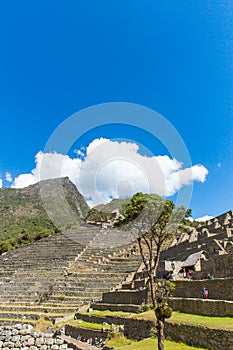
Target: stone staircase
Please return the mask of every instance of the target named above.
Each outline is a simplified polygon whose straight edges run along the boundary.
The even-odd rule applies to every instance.
[[[150,296],[145,286],[148,279],[145,271],[141,271],[141,265],[138,271],[132,274],[130,278],[119,286],[120,287],[113,291],[102,293],[102,299],[95,303],[91,305],[93,309],[102,311],[107,310],[115,311],[132,312],[137,312],[142,304],[148,304]]]

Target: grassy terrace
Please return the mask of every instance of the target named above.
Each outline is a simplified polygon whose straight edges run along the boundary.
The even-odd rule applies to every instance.
[[[114,338],[107,343],[107,345],[112,347],[116,350],[152,350],[157,349],[157,339],[146,339],[142,341],[138,342],[127,339],[122,337],[121,339],[116,339]],[[170,341],[165,341],[165,349],[168,350],[207,350],[203,348],[200,348],[192,347],[182,343],[178,343]]]
[[[72,320],[65,321],[61,323],[57,323],[56,326],[58,328],[60,328],[62,325],[67,324],[77,327],[91,329],[101,330],[103,326],[100,324],[88,322],[82,320],[78,320],[70,319]],[[111,325],[107,324],[104,327],[105,330],[107,330],[111,328]]]
[[[115,350],[142,350],[146,349],[149,350],[153,350],[157,348],[157,338],[145,339],[139,342],[134,340],[125,338],[122,334],[117,333],[108,341],[106,345],[113,348]],[[148,312],[141,314],[133,314],[121,312],[100,311],[95,310],[91,314],[98,316],[112,316],[131,317],[136,318],[134,317],[145,319],[152,319],[154,313]],[[91,323],[80,320],[76,320],[72,319],[67,322],[64,322],[56,325],[57,328],[59,328],[64,324],[69,324],[77,327],[93,329],[98,329],[98,330],[102,329],[102,324]],[[198,348],[189,346],[183,343],[177,343],[172,341],[166,340],[165,345],[166,350],[207,350],[203,348]],[[105,330],[109,329],[112,325],[106,324],[104,328]]]
[[[189,314],[187,314],[173,311],[171,318],[167,322],[178,323],[197,325],[200,325],[205,327],[221,329],[233,330],[233,317],[212,317]],[[90,313],[97,316],[115,316],[117,315],[123,317],[129,317],[141,319],[151,320],[155,320],[155,316],[153,310],[148,311],[140,314],[133,314],[121,312],[102,311],[94,310]]]

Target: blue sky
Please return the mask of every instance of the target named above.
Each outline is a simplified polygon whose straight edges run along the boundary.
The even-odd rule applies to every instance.
[[[112,102],[130,102],[148,107],[160,113],[174,126],[183,139],[189,151],[193,164],[202,164],[209,172],[203,184],[195,180],[191,204],[195,218],[207,214],[215,216],[233,208],[232,201],[233,194],[232,177],[233,122],[232,113],[233,91],[232,87],[233,77],[233,2],[225,0],[220,1],[202,0],[166,0],[162,2],[154,0],[82,1],[18,1],[0,2],[0,113],[1,117],[0,158],[0,176],[3,181],[3,186],[12,186],[5,179],[6,172],[10,173],[13,179],[22,174],[29,174],[35,167],[35,155],[44,149],[47,141],[55,129],[72,114],[93,105]],[[114,128],[109,127],[96,128],[82,137],[75,145],[86,147],[95,139],[103,137],[109,139],[125,139],[141,143],[152,150],[155,156],[167,154],[166,147],[128,127]]]

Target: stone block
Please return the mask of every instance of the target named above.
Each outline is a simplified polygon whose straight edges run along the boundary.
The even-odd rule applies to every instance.
[[[42,337],[38,337],[40,338],[36,338],[35,343],[36,346],[39,346],[44,345],[45,341],[46,340]]]
[[[54,339],[52,338],[45,338],[45,344],[48,345],[53,345],[54,343]]]
[[[21,330],[22,328],[22,324],[16,324],[15,327],[17,330]]]
[[[21,348],[21,344],[22,345],[20,341],[21,340],[15,342],[15,347],[20,348]]]
[[[5,347],[12,348],[14,347],[14,342],[5,342],[4,345]]]
[[[27,341],[28,345],[31,346],[35,344],[35,339],[32,337],[30,337]]]
[[[12,337],[11,335],[6,335],[5,338],[6,343],[7,342],[11,341]]]
[[[35,339],[41,336],[41,333],[38,331],[33,331],[31,334],[34,339],[35,337]]]
[[[20,340],[20,336],[19,335],[16,335],[12,336],[11,340],[12,338],[12,342],[14,342],[14,343]]]
[[[40,350],[47,350],[48,348],[48,346],[44,344],[44,346],[43,344],[40,348]]]

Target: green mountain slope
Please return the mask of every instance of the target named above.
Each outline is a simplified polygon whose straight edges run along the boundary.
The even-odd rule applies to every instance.
[[[8,250],[31,242],[42,237],[60,230],[80,225],[83,221],[89,210],[89,208],[83,196],[77,190],[76,186],[67,178],[60,178],[58,179],[45,180],[38,183],[22,189],[4,188],[0,189],[0,253]]]
[[[130,203],[130,198],[125,199],[121,199],[117,198],[115,199],[114,199],[110,202],[106,204],[100,204],[94,207],[94,209],[95,209],[102,212],[109,213],[113,213],[111,212],[118,209],[121,213],[125,207]]]

